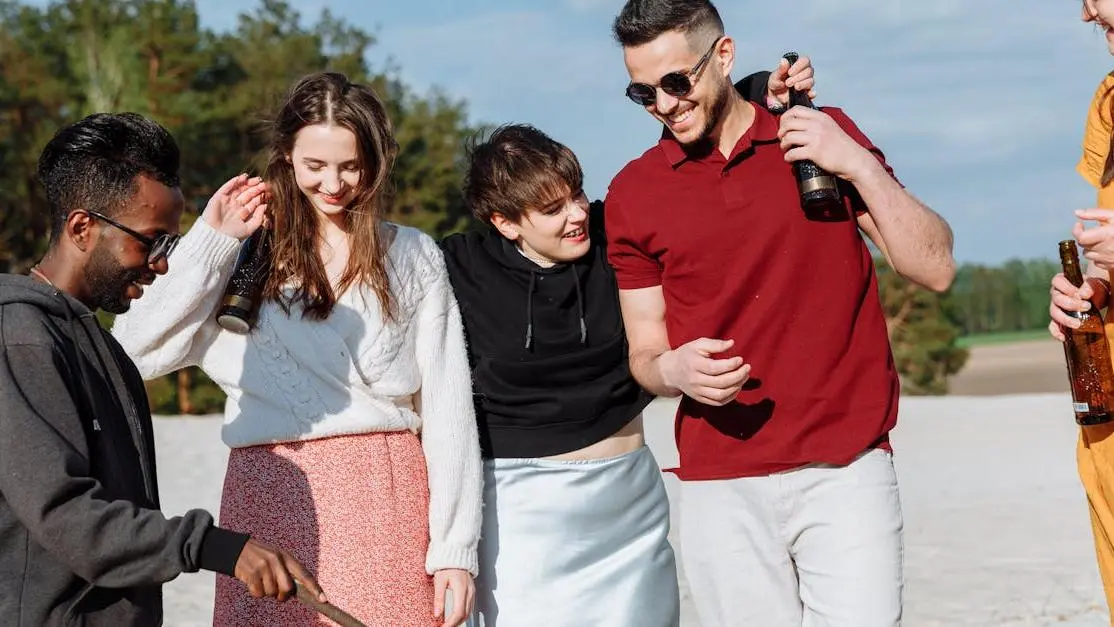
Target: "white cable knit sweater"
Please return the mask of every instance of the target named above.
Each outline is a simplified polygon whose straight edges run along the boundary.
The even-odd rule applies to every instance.
[[[388,254],[392,292],[397,300],[396,320],[385,323],[374,291],[355,287],[344,293],[327,320],[304,319],[297,304],[288,317],[275,302],[263,303],[256,328],[247,337],[223,330],[215,323],[215,313],[231,274],[240,245],[237,239],[221,234],[200,219],[183,238],[169,261],[169,272],[149,286],[127,313],[117,317],[112,331],[147,380],[196,364],[227,393],[222,439],[232,448],[349,434],[407,430],[420,433],[428,467],[430,544],[426,562],[428,572],[454,567],[477,573],[477,546],[481,525],[482,468],[462,323],[440,251],[432,239],[416,229],[399,226]]]

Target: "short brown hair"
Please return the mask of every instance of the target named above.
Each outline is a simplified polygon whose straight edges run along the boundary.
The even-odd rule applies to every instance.
[[[566,194],[580,192],[583,182],[583,172],[575,154],[566,146],[554,140],[533,126],[522,124],[510,124],[496,128],[486,140],[471,147],[469,157],[469,166],[464,185],[464,195],[474,216],[483,223],[490,224],[492,216],[497,213],[515,223],[519,222],[528,210],[539,208]]]

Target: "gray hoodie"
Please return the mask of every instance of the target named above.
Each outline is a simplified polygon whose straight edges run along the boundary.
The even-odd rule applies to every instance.
[[[158,625],[162,622],[161,584],[183,573],[206,569],[231,575],[247,536],[214,527],[211,514],[193,509],[181,517],[167,518],[159,510],[152,425],[142,378],[117,342],[99,326],[92,311],[72,297],[26,277],[0,274],[0,624],[13,626],[76,625],[124,627]]]

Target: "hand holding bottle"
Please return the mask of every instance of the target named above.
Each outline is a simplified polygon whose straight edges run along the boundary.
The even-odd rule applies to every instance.
[[[212,227],[222,233],[242,241],[248,237],[264,224],[266,213],[266,184],[260,177],[250,177],[246,174],[240,174],[223,184],[210,199],[201,217]]]
[[[1049,312],[1052,320],[1049,325],[1049,332],[1056,339],[1062,342],[1066,340],[1064,328],[1075,329],[1079,328],[1080,320],[1070,312],[1085,312],[1092,308],[1101,309],[1107,304],[1109,289],[1099,278],[1090,277],[1078,288],[1067,279],[1062,272],[1052,278],[1050,291],[1051,295]]]
[[[1072,391],[1073,410],[1078,424],[1086,426],[1111,422],[1111,413],[1108,405],[1114,397],[1114,373],[1112,369],[1110,349],[1104,328],[1104,322],[1100,311],[1090,307],[1089,301],[1086,311],[1064,312],[1078,320],[1078,324],[1069,324],[1060,329],[1065,338],[1064,347],[1068,376]],[[1076,241],[1065,240],[1058,243],[1064,278],[1068,284],[1080,289],[1086,284],[1081,268]]]
[[[713,406],[721,406],[733,401],[749,378],[751,366],[738,356],[719,360],[712,356],[729,350],[734,344],[734,340],[700,338],[662,354],[658,359],[662,380],[668,386],[678,390],[698,402]]]
[[[789,162],[808,160],[835,176],[851,181],[862,178],[870,172],[883,168],[873,155],[853,139],[825,112],[798,106],[791,108],[781,115],[778,136],[781,147],[785,152],[785,160]]]
[[[800,57],[793,61],[784,58],[779,61],[779,65],[772,71],[769,77],[767,87],[767,97],[780,103],[786,107],[789,103],[790,89],[795,89],[806,93],[810,99],[814,99],[816,95],[814,89],[815,82],[813,69],[810,58],[806,57]]]

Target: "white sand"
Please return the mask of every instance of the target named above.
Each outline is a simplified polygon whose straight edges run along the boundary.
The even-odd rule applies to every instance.
[[[906,626],[996,625],[1109,626],[1094,558],[1085,500],[1075,473],[1074,452],[1076,433],[1065,394],[1021,396],[916,398],[903,399],[898,427],[893,437],[906,522]],[[219,420],[212,418],[157,419],[160,488],[165,511],[177,514],[190,507],[204,507],[216,512],[227,453],[219,439]],[[183,575],[166,587],[167,626],[208,625],[212,604],[212,574]],[[672,402],[658,401],[651,408],[646,419],[649,443],[662,466],[674,465],[677,456],[672,440]],[[683,626],[699,626],[684,588]],[[676,494],[676,478],[666,475],[671,498]]]

